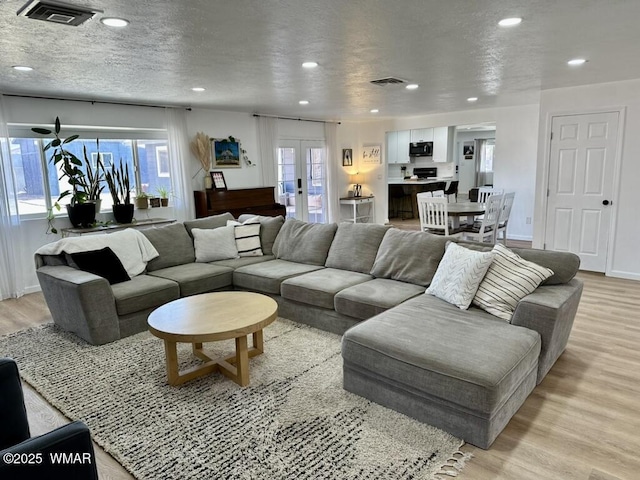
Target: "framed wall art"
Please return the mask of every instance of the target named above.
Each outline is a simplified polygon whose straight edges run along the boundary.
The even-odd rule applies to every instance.
[[[381,145],[372,145],[370,146],[363,146],[362,153],[362,162],[365,164],[381,164]]]
[[[227,190],[226,182],[222,171],[211,171],[210,174],[212,181],[212,188],[215,190]]]
[[[213,167],[222,168],[228,167],[233,168],[241,168],[241,152],[242,152],[239,139],[230,137],[225,139],[212,139],[213,149],[212,147]]]
[[[353,166],[353,164],[352,149],[348,148],[350,149],[343,149],[342,152],[342,166]]]

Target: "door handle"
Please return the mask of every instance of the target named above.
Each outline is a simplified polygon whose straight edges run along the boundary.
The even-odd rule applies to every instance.
[[[612,204],[611,203],[610,201],[605,199],[605,200],[602,201],[602,204],[605,206]]]
[[[302,179],[300,178],[297,179],[298,194],[302,194]]]

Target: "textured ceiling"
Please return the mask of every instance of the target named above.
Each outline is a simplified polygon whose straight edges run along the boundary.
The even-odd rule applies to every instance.
[[[0,92],[7,93],[163,105],[199,106],[227,110],[310,118],[338,119],[371,118],[370,108],[380,109],[378,116],[408,116],[467,109],[535,103],[542,89],[640,78],[640,64],[638,60],[640,1],[636,0],[296,0],[138,0],[66,0],[73,4],[105,11],[83,27],[71,27],[27,19],[15,14],[27,0],[0,1]],[[369,81],[393,75],[421,86],[413,92],[399,86],[374,86]],[[125,29],[110,29],[98,21],[101,16],[125,17],[132,23]],[[496,26],[500,18],[522,16],[522,25],[506,29]],[[569,68],[565,62],[574,57],[587,57],[590,62],[579,68]],[[319,67],[311,71],[300,68],[304,60],[318,61]],[[35,71],[25,73],[12,70],[11,65],[30,65]],[[480,98],[473,106],[465,100],[473,95]],[[207,88],[203,93],[190,91],[195,85]],[[311,103],[303,107],[297,103],[303,98]]]

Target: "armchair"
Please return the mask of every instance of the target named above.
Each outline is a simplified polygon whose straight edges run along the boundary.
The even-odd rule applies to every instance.
[[[95,456],[89,430],[82,422],[77,421],[63,426],[43,435],[31,438],[29,429],[21,384],[16,363],[12,359],[0,358],[0,434],[0,478],[18,478],[22,480],[47,478],[52,479],[98,479]]]

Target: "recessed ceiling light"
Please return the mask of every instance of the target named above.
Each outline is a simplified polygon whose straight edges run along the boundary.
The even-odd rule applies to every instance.
[[[417,84],[407,84],[405,88],[409,90],[413,90],[419,88],[419,85]]]
[[[19,71],[23,71],[25,72],[30,71],[34,70],[32,69],[34,68],[27,66],[16,65],[12,67],[12,68]]]
[[[478,97],[470,97],[466,99],[468,100],[466,101],[471,102],[476,102],[478,99]]]
[[[300,100],[299,103],[301,105],[308,105],[309,103],[309,101],[307,100]]]
[[[587,62],[587,60],[583,58],[574,58],[576,59],[572,59],[567,62],[569,66],[577,66],[582,65]]]
[[[101,23],[102,23],[107,26],[121,28],[127,26],[129,23],[129,21],[124,19],[112,17],[106,17],[101,19]]]
[[[201,87],[194,87],[193,86],[192,91],[197,92],[201,92],[205,91],[205,88]]]
[[[372,109],[371,108],[370,113],[378,113],[379,111],[379,109]]]
[[[519,24],[522,22],[522,18],[517,17],[514,17],[510,18],[506,18],[499,21],[499,26],[506,27],[514,26]]]
[[[302,65],[302,67],[312,69],[310,68],[314,68],[318,66],[318,63],[313,61],[307,61],[309,62],[304,62]]]

